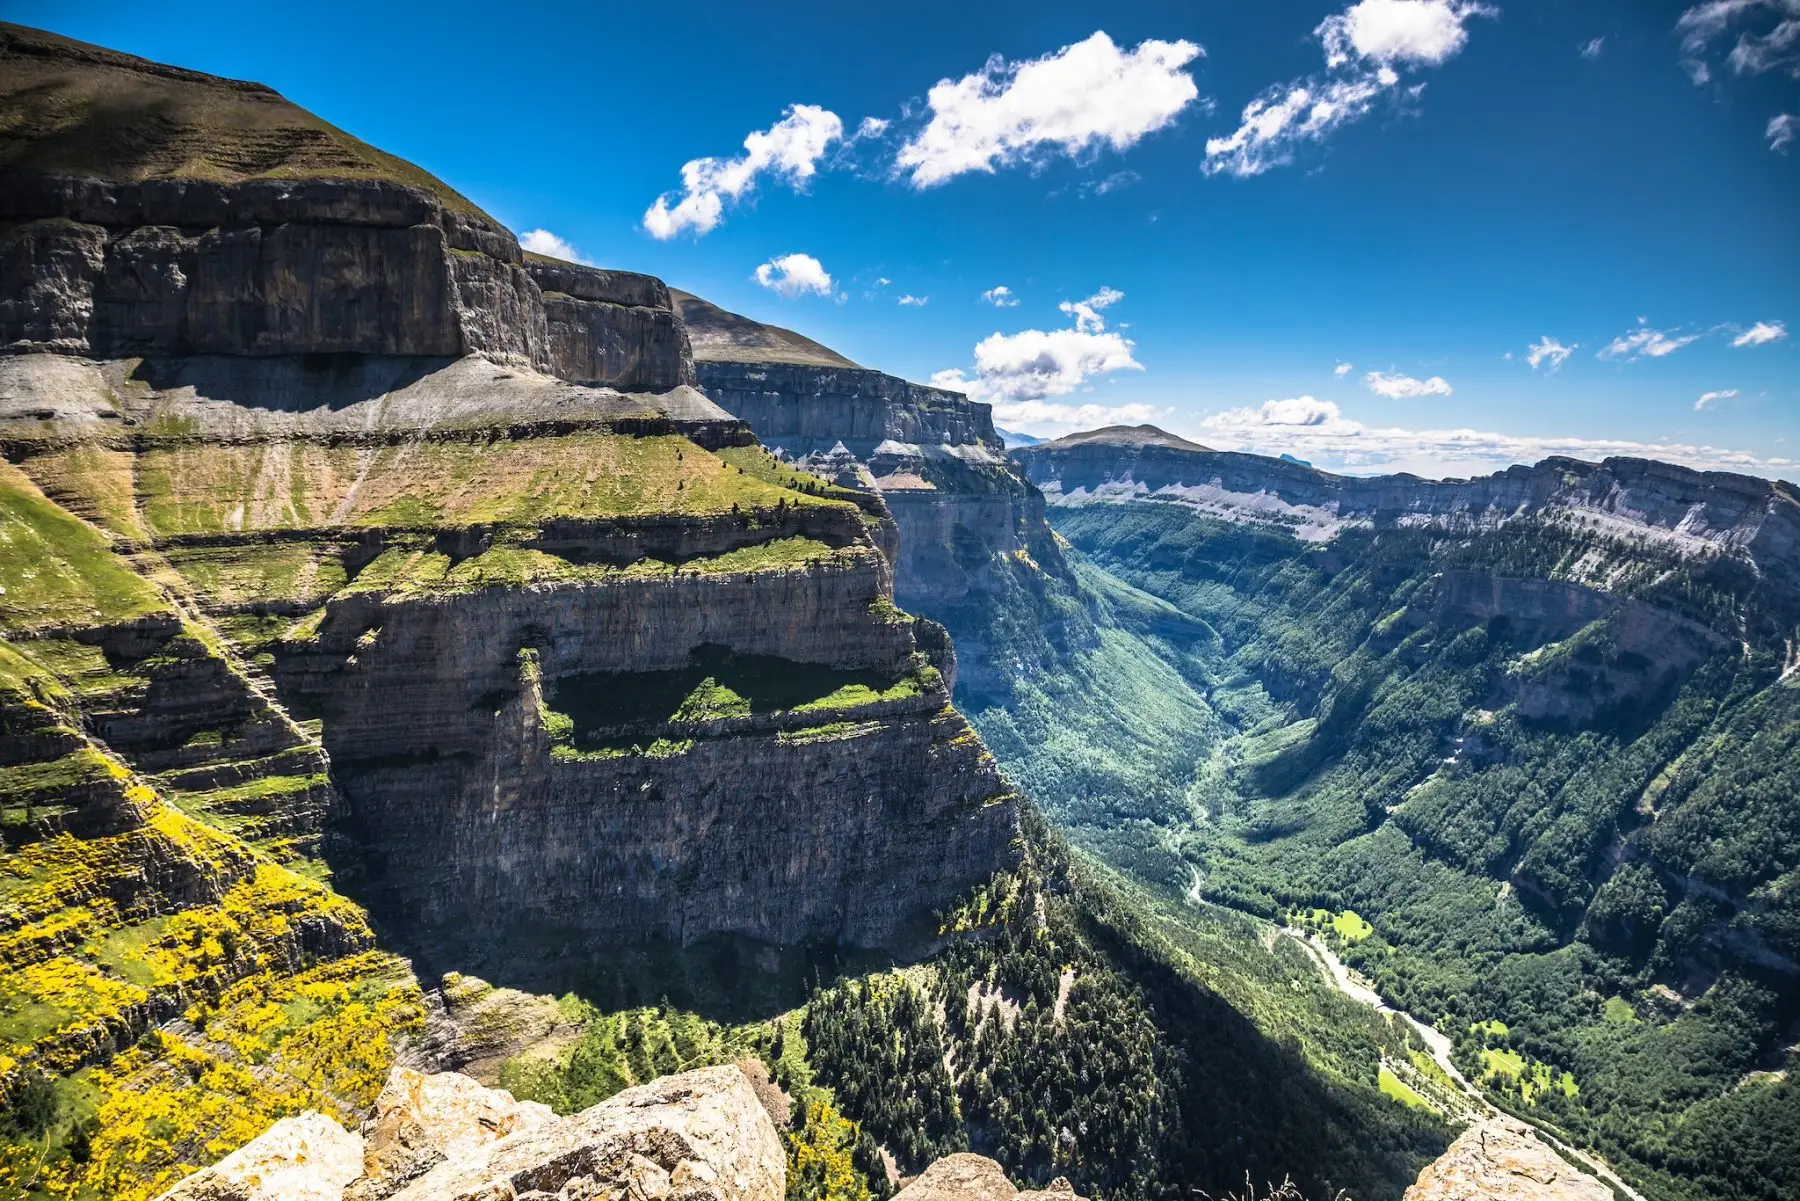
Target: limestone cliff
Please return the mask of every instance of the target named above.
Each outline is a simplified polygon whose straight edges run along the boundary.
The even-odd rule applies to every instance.
[[[1727,571],[1734,561],[1751,568],[1761,581],[1757,591],[1800,620],[1800,491],[1792,484],[1721,472],[1704,472],[1646,459],[1610,458],[1599,464],[1559,457],[1475,479],[1431,481],[1408,475],[1343,477],[1282,459],[1207,449],[1147,426],[1115,427],[1014,450],[1013,456],[1055,506],[1140,500],[1175,504],[1234,523],[1289,531],[1304,543],[1327,544],[1343,531],[1436,527],[1449,531],[1493,530],[1511,522],[1545,521],[1592,530],[1598,541],[1699,562],[1717,559]],[[1570,581],[1609,591],[1627,582],[1618,574],[1619,557],[1602,555],[1572,567]]]
[[[611,950],[735,942],[729,964],[753,974],[809,947],[918,952],[938,938],[933,914],[1013,860],[1017,802],[950,701],[941,633],[895,609],[880,500],[777,463],[743,424],[697,391],[687,334],[660,280],[525,256],[512,236],[432,176],[348,137],[268,91],[5,25],[0,33],[0,452],[0,781],[5,795],[0,920],[0,1090],[10,1099],[91,1065],[99,1131],[76,1157],[69,1127],[45,1133],[63,1194],[145,1197],[303,1105],[354,1122],[403,1048],[487,1046],[436,1026],[436,979],[477,959],[498,984],[559,983]],[[423,988],[397,947],[434,969]]]
[[[764,443],[817,473],[878,495],[898,525],[894,591],[899,604],[947,625],[958,649],[960,686],[971,696],[1003,693],[1028,660],[1056,657],[1048,645],[1021,653],[1021,645],[1041,642],[1036,630],[1062,631],[1070,618],[1083,625],[1078,602],[1059,613],[1046,594],[1068,601],[1079,590],[1044,519],[1042,498],[1007,459],[988,407],[957,392],[921,385],[859,366],[799,334],[734,314],[683,292],[674,296],[694,337],[697,378],[710,399],[748,423]],[[997,634],[994,625],[1008,609],[1033,635],[1016,640]]]

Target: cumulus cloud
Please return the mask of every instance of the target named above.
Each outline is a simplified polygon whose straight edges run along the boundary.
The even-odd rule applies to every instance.
[[[855,141],[879,139],[885,135],[892,123],[888,120],[870,116],[863,119],[860,123],[854,136]]]
[[[1706,392],[1700,396],[1693,406],[1695,411],[1704,411],[1715,406],[1720,401],[1735,398],[1740,395],[1739,389],[1726,389]]]
[[[1681,335],[1668,333],[1651,328],[1644,319],[1640,318],[1639,327],[1617,337],[1597,353],[1602,360],[1634,360],[1646,357],[1663,358],[1700,339],[1701,334]]]
[[[1545,334],[1540,341],[1527,347],[1527,363],[1534,370],[1548,361],[1551,372],[1558,370],[1580,344],[1565,345]]]
[[[1580,49],[1580,54],[1582,58],[1591,60],[1599,58],[1603,53],[1606,39],[1602,37],[1597,37],[1584,44]]]
[[[1007,285],[999,285],[982,293],[980,299],[984,302],[1000,308],[1016,307],[1020,302]]]
[[[690,161],[681,168],[683,188],[679,199],[671,203],[674,192],[661,195],[644,214],[643,227],[654,237],[666,240],[689,228],[697,235],[707,234],[721,222],[727,202],[735,203],[753,190],[759,177],[766,174],[800,188],[814,176],[818,162],[833,143],[843,141],[844,125],[836,114],[815,105],[794,105],[768,130],[751,132],[744,140],[744,154],[728,159],[708,157]]]
[[[1733,339],[1732,347],[1739,348],[1762,345],[1782,340],[1788,335],[1784,322],[1759,322]]]
[[[1199,95],[1194,81],[1183,68],[1204,52],[1193,42],[1148,40],[1126,52],[1101,31],[1090,37],[1041,58],[1009,64],[996,54],[978,72],[936,84],[926,96],[932,118],[900,150],[895,163],[916,188],[931,187],[967,172],[990,172],[1056,152],[1081,157],[1105,147],[1121,152],[1149,134],[1167,126]]]
[[[523,233],[519,238],[520,246],[526,251],[580,264],[592,265],[592,261],[585,257],[569,242],[546,229],[538,228]]]
[[[974,377],[968,378],[960,368],[941,371],[932,376],[932,384],[966,393],[970,398],[994,404],[996,418],[1004,422],[1051,421],[1048,417],[1023,417],[1021,406],[1072,393],[1093,378],[1121,370],[1144,370],[1133,354],[1135,343],[1108,329],[1100,311],[1122,299],[1123,293],[1104,287],[1084,301],[1062,303],[1061,310],[1075,318],[1075,327],[1048,331],[1029,329],[1012,334],[994,333],[974,347]],[[1072,412],[1105,406],[1060,406]]]
[[[816,257],[802,253],[792,253],[773,258],[757,267],[753,277],[757,283],[791,299],[808,292],[824,296],[832,295],[833,280]]]
[[[1592,461],[1612,456],[1653,458],[1699,468],[1792,478],[1800,462],[1784,458],[1765,458],[1746,452],[1695,444],[1513,435],[1471,429],[1425,430],[1370,427],[1343,414],[1336,406],[1306,396],[1289,401],[1269,401],[1259,407],[1237,408],[1206,418],[1198,437],[1210,446],[1273,455],[1287,453],[1331,469],[1363,474],[1406,470],[1427,476],[1467,475],[1497,471],[1516,463],[1530,464],[1558,454]]]
[[[1771,119],[1766,128],[1765,135],[1769,140],[1771,150],[1784,153],[1800,134],[1800,118],[1793,114],[1782,113]]]
[[[924,307],[929,301],[929,297],[905,294],[898,298],[898,305],[905,307]]]
[[[1334,375],[1339,378],[1345,377],[1354,369],[1352,363],[1348,362],[1339,362],[1334,369]]]
[[[1362,0],[1342,13],[1326,18],[1315,31],[1325,47],[1328,67],[1338,67],[1357,59],[1386,64],[1440,65],[1461,51],[1467,41],[1466,21],[1475,16],[1495,16],[1499,11],[1488,5],[1460,0]]]
[[[1103,285],[1097,293],[1081,301],[1064,301],[1059,304],[1060,311],[1075,318],[1076,328],[1080,332],[1097,333],[1105,330],[1105,321],[1099,312],[1123,298],[1123,293]]]
[[[1244,107],[1238,128],[1229,135],[1209,139],[1202,167],[1206,173],[1248,178],[1293,161],[1295,152],[1304,144],[1322,142],[1336,130],[1364,117],[1387,96],[1416,100],[1423,91],[1423,83],[1401,88],[1401,69],[1440,66],[1461,51],[1468,39],[1467,23],[1475,17],[1497,16],[1498,9],[1468,0],[1364,0],[1326,19],[1314,30],[1325,52],[1327,72],[1265,89]]]
[[[1450,396],[1454,389],[1443,377],[1435,376],[1423,380],[1400,374],[1390,374],[1379,372],[1369,372],[1364,378],[1365,385],[1371,393],[1390,399],[1409,399],[1432,395]]]

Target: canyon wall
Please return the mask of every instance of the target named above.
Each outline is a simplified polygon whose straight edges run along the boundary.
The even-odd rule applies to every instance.
[[[953,661],[939,631],[894,607],[891,520],[877,494],[833,486],[778,461],[697,387],[687,333],[661,280],[525,255],[512,235],[429,174],[360,143],[261,87],[180,70],[13,26],[0,26],[0,99],[12,124],[0,160],[0,668],[1,1010],[16,1017],[0,1050],[0,1094],[8,1098],[92,1065],[98,1132],[79,1157],[57,1142],[68,1194],[147,1197],[300,1103],[347,1122],[372,1105],[386,1066],[425,1031],[435,980],[477,956],[495,979],[542,982],[548,946],[568,965],[728,940],[749,945],[734,986],[748,996],[794,952],[919,954],[939,942],[935,914],[1016,860],[1017,800],[948,698]],[[148,1135],[140,1108],[169,1115]]]
[[[993,627],[1011,609],[1018,627],[1060,627],[1064,618],[1046,611],[1041,622],[1020,614],[1043,608],[1046,592],[1068,597],[1078,589],[1044,518],[1043,497],[1017,472],[993,426],[990,406],[952,391],[921,385],[863,367],[796,333],[734,314],[680,291],[676,300],[693,332],[697,379],[711,400],[748,423],[762,442],[812,471],[881,499],[898,526],[894,569],[896,602],[946,625],[957,646],[960,685],[972,696],[1004,693],[1024,661],[1052,659],[1056,652],[1044,646],[1020,655]]]

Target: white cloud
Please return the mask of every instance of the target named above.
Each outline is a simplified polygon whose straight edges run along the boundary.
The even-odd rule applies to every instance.
[[[671,192],[659,197],[643,216],[643,227],[657,239],[670,239],[686,228],[698,235],[707,234],[721,222],[726,201],[734,203],[753,190],[758,176],[766,173],[801,188],[816,172],[816,165],[832,143],[843,140],[843,124],[838,116],[816,105],[793,105],[769,130],[752,132],[744,139],[744,154],[732,159],[703,158],[690,161],[681,168],[683,194],[671,208]]]
[[[1122,170],[1110,174],[1098,180],[1086,181],[1080,185],[1078,191],[1081,196],[1104,195],[1129,187],[1141,181],[1141,177],[1136,171]]]
[[[981,70],[957,80],[942,79],[926,96],[932,119],[898,152],[897,165],[918,189],[939,184],[967,171],[991,172],[1054,151],[1079,157],[1105,146],[1120,152],[1168,124],[1198,96],[1197,86],[1182,68],[1204,53],[1194,42],[1147,40],[1131,51],[1123,51],[1102,31],[1042,58],[1010,64],[996,54]]]
[[[1782,113],[1771,119],[1765,131],[1765,136],[1770,140],[1770,150],[1785,153],[1787,147],[1800,137],[1800,118],[1794,114]]]
[[[1365,385],[1371,393],[1390,399],[1409,399],[1432,395],[1453,395],[1453,388],[1443,377],[1435,376],[1422,380],[1405,375],[1370,372],[1364,378]]]
[[[1334,369],[1334,375],[1340,379],[1346,377],[1353,369],[1353,364],[1349,362],[1339,362]]]
[[[830,297],[834,282],[817,258],[803,253],[793,253],[773,258],[757,267],[753,277],[757,283],[790,299],[807,292]]]
[[[1756,75],[1779,69],[1800,76],[1800,0],[1706,0],[1687,9],[1678,19],[1675,30],[1682,34],[1683,65],[1697,86],[1707,83],[1714,77],[1706,58],[1715,41],[1735,27],[1745,26],[1724,59],[1736,75]]]
[[[1206,173],[1248,178],[1291,162],[1302,144],[1322,142],[1337,129],[1361,119],[1401,83],[1400,69],[1441,65],[1459,52],[1469,39],[1465,23],[1477,16],[1497,16],[1497,9],[1467,0],[1364,0],[1324,20],[1314,31],[1325,50],[1327,73],[1269,87],[1245,105],[1238,129],[1226,136],[1209,138],[1202,167]],[[1415,100],[1423,93],[1423,83],[1401,89],[1397,98]]]
[[[1256,408],[1237,408],[1206,418],[1197,434],[1208,446],[1273,455],[1288,453],[1327,468],[1359,474],[1405,471],[1431,476],[1482,474],[1559,455],[1594,461],[1611,456],[1652,458],[1699,468],[1793,478],[1800,462],[1703,445],[1515,435],[1469,429],[1429,430],[1371,427],[1343,415],[1335,406],[1305,396],[1292,401],[1273,401]]]
[[[1144,370],[1133,354],[1135,343],[1108,329],[1099,311],[1121,300],[1123,293],[1103,286],[1095,295],[1079,302],[1062,302],[1061,310],[1075,318],[1075,328],[1048,331],[1029,329],[1013,334],[994,333],[974,347],[974,378],[967,378],[961,369],[941,370],[931,378],[934,385],[961,391],[974,399],[994,404],[996,419],[1017,423],[1055,421],[1047,416],[1026,417],[1018,406],[1070,394],[1095,377],[1121,370]],[[1061,406],[1051,406],[1072,413],[1106,408],[1102,406]]]
[[[864,140],[879,139],[885,135],[891,124],[889,120],[878,118],[870,116],[863,119],[860,123],[854,136],[856,140]]]
[[[1301,142],[1322,142],[1331,132],[1368,114],[1378,97],[1400,80],[1392,69],[1384,66],[1374,73],[1349,79],[1323,81],[1307,80],[1269,89],[1245,106],[1239,128],[1228,136],[1208,139],[1203,170],[1209,174],[1227,173],[1243,179],[1292,162],[1293,151]]]
[[[1326,50],[1328,67],[1339,67],[1354,57],[1381,64],[1439,65],[1460,52],[1467,40],[1466,21],[1475,16],[1496,16],[1499,10],[1487,5],[1466,0],[1362,0],[1342,13],[1326,18],[1316,30]]]
[[[1064,301],[1059,304],[1060,311],[1075,318],[1077,332],[1096,333],[1105,330],[1105,321],[1099,312],[1123,298],[1124,293],[1103,285],[1096,294],[1082,301]]]
[[[1701,334],[1679,335],[1656,330],[1649,327],[1644,319],[1639,318],[1639,328],[1617,337],[1597,353],[1599,358],[1635,360],[1643,357],[1658,358],[1664,357],[1700,339]]]
[[[1788,335],[1784,322],[1759,322],[1733,339],[1732,347],[1739,348],[1762,345],[1782,340]]]
[[[929,296],[918,296],[910,294],[905,294],[898,298],[898,304],[905,307],[924,307],[929,301]]]
[[[1015,307],[1020,303],[1018,299],[1006,285],[999,285],[982,293],[979,299],[998,308]]]
[[[1133,356],[1134,343],[1113,332],[1089,332],[1071,328],[1048,331],[1029,329],[1013,334],[994,333],[974,347],[975,378],[966,378],[960,369],[935,374],[932,383],[962,391],[972,398],[1000,405],[1067,395],[1094,377],[1120,370],[1143,370]]]
[[[1530,367],[1535,370],[1545,362],[1549,363],[1551,372],[1557,371],[1580,344],[1565,345],[1545,334],[1538,343],[1534,343],[1527,348],[1527,361]]]
[[[520,246],[526,251],[584,265],[592,265],[592,261],[581,255],[579,251],[566,240],[546,229],[538,228],[526,232],[519,237]]]
[[[1593,60],[1599,58],[1603,54],[1606,40],[1604,37],[1597,37],[1584,44],[1580,49],[1581,58]]]
[[[1709,391],[1700,396],[1693,407],[1695,411],[1704,411],[1716,405],[1720,401],[1735,398],[1740,395],[1739,389],[1727,389],[1725,390]]]

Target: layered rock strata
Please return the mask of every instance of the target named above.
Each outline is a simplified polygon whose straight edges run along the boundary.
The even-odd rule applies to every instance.
[[[271,92],[8,26],[0,28],[0,170],[0,537],[0,785],[4,785],[0,991],[11,1040],[0,1051],[5,1097],[92,1064],[100,1131],[79,1160],[59,1150],[70,1192],[146,1194],[242,1139],[246,1122],[309,1106],[340,1122],[362,1117],[394,1059],[478,1061],[512,1045],[455,1028],[488,1010],[449,983],[473,947],[511,985],[550,945],[582,964],[604,949],[750,939],[749,971],[799,946],[919,951],[938,936],[931,915],[1013,860],[1017,802],[947,697],[948,647],[894,606],[883,505],[777,462],[696,387],[686,333],[660,280],[526,257],[510,235],[433,177],[339,132]],[[409,964],[377,949],[367,904],[382,929],[444,973],[430,1004]]]
[[[0,27],[0,100],[14,113],[7,187],[0,191],[0,347],[111,358],[181,355],[364,355],[439,358],[476,354],[580,382],[660,392],[694,382],[686,337],[660,280],[524,256],[512,234],[433,178],[345,136],[259,86],[182,71],[8,24]],[[153,144],[132,150],[129,130],[103,151],[92,144],[103,132],[65,121],[85,109],[103,110],[123,94],[164,115],[163,144],[195,140],[191,155],[216,158],[198,169],[193,156],[167,161]],[[242,127],[248,121],[273,126],[262,138]]]
[[[710,398],[748,423],[762,441],[810,471],[881,498],[898,527],[894,565],[896,601],[947,626],[959,650],[962,686],[972,695],[1004,693],[1021,663],[990,655],[996,613],[1013,608],[1045,609],[1044,593],[1073,594],[1077,586],[1045,521],[1042,496],[1018,474],[993,426],[990,407],[955,392],[913,383],[856,365],[807,338],[723,310],[679,291],[675,299],[694,332],[697,379]],[[1046,611],[1023,625],[1056,626],[1061,621]]]

